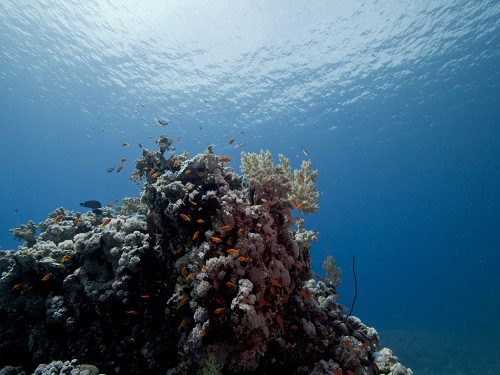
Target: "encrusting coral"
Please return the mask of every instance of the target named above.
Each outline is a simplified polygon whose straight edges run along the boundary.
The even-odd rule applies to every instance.
[[[166,374],[265,374],[276,373],[299,374],[383,374],[376,363],[380,342],[376,331],[363,325],[359,319],[346,315],[346,309],[337,303],[334,285],[312,280],[310,245],[316,240],[314,232],[305,230],[303,219],[292,221],[290,210],[296,208],[305,214],[318,211],[315,181],[318,171],[312,171],[310,162],[304,162],[300,170],[292,173],[288,160],[280,155],[281,164],[274,166],[270,152],[242,155],[243,178],[224,165],[231,159],[214,155],[211,149],[192,158],[186,153],[166,158],[164,153],[172,142],[164,135],[158,142],[160,152],[144,150],[132,178],[138,183],[145,182],[141,199],[124,200],[124,205],[116,208],[104,207],[98,215],[93,212],[78,214],[60,208],[39,225],[43,233],[21,246],[19,251],[0,252],[0,336],[0,366],[20,366],[32,372],[39,363],[77,358],[79,362],[91,363],[107,374],[130,373]]]

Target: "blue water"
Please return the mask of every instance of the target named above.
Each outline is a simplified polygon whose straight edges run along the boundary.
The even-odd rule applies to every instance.
[[[0,5],[0,98],[1,120],[0,155],[0,248],[13,250],[19,245],[7,231],[31,219],[37,223],[59,206],[78,211],[81,200],[97,199],[106,204],[141,192],[128,180],[141,145],[151,149],[161,133],[180,139],[175,146],[194,155],[213,143],[215,152],[238,158],[240,152],[265,149],[288,156],[296,168],[308,153],[319,173],[320,213],[307,218],[305,225],[320,232],[319,243],[313,247],[314,271],[322,275],[321,260],[332,254],[343,271],[340,301],[350,307],[354,293],[351,258],[355,252],[359,289],[354,314],[379,331],[383,345],[391,347],[402,363],[420,374],[497,374],[500,369],[500,279],[498,269],[500,262],[500,7],[499,1],[337,1],[293,2],[152,1],[1,1]],[[106,168],[120,166],[120,158],[127,158],[123,172],[106,173]],[[169,120],[163,127],[156,120]]]

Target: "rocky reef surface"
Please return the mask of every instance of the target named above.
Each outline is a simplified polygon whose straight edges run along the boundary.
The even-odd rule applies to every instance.
[[[293,221],[290,210],[296,209],[305,214],[317,211],[316,173],[307,160],[300,169],[292,172],[287,159],[280,155],[280,164],[274,165],[271,153],[242,154],[242,177],[225,165],[232,160],[224,156],[216,156],[211,149],[192,158],[186,152],[166,158],[165,153],[172,141],[164,135],[157,142],[160,151],[143,150],[132,178],[142,188],[141,198],[125,198],[121,206],[104,208],[81,214],[58,208],[37,226],[32,222],[12,230],[14,236],[26,242],[16,251],[0,251],[0,374],[270,374],[274,373],[356,375],[387,374],[412,374],[411,370],[401,365],[389,349],[381,348],[377,330],[366,326],[337,302],[335,287],[339,281],[332,258],[325,282],[312,280],[310,248],[316,239],[314,232],[306,230],[302,219]]]

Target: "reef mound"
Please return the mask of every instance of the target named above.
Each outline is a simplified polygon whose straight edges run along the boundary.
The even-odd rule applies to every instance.
[[[334,374],[339,375],[412,374],[411,370],[403,367],[389,349],[381,349],[377,330],[366,326],[336,301],[335,283],[328,279],[317,282],[312,279],[310,248],[316,239],[314,232],[305,230],[302,218],[293,222],[289,209],[299,209],[305,214],[317,211],[316,171],[312,171],[310,162],[304,162],[300,170],[292,172],[287,159],[280,155],[280,164],[274,166],[270,153],[242,154],[242,177],[226,166],[230,158],[214,155],[211,149],[192,158],[186,153],[166,158],[165,153],[172,141],[167,136],[158,139],[159,151],[143,150],[132,178],[143,190],[140,198],[125,198],[122,205],[82,214],[58,208],[37,226],[32,222],[12,231],[15,237],[26,241],[18,250],[0,252],[0,369],[0,374],[87,374],[99,372],[109,374]]]

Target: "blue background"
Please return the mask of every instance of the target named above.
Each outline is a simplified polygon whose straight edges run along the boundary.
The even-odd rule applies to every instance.
[[[320,213],[306,218],[306,227],[319,230],[319,240],[312,249],[315,273],[322,275],[321,261],[331,254],[343,271],[340,301],[349,308],[354,292],[350,258],[355,252],[359,291],[354,314],[378,330],[384,345],[393,349],[401,362],[419,374],[499,373],[500,367],[499,290],[500,236],[500,4],[496,1],[445,1],[437,3],[404,1],[319,1],[308,4],[294,1],[263,2],[180,1],[36,2],[7,0],[0,3],[0,130],[0,248],[13,250],[19,245],[7,231],[31,219],[37,223],[58,207],[78,211],[80,201],[95,199],[107,204],[127,196],[139,196],[140,191],[128,179],[141,152],[138,143],[155,150],[154,139],[164,132],[175,139],[178,152],[186,148],[193,156],[213,143],[215,152],[236,158],[232,165],[239,169],[239,151],[284,153],[298,169],[306,148],[319,174]],[[123,172],[106,173],[107,168],[120,166],[120,158],[127,158]],[[168,120],[169,125],[161,127],[157,119]]]

